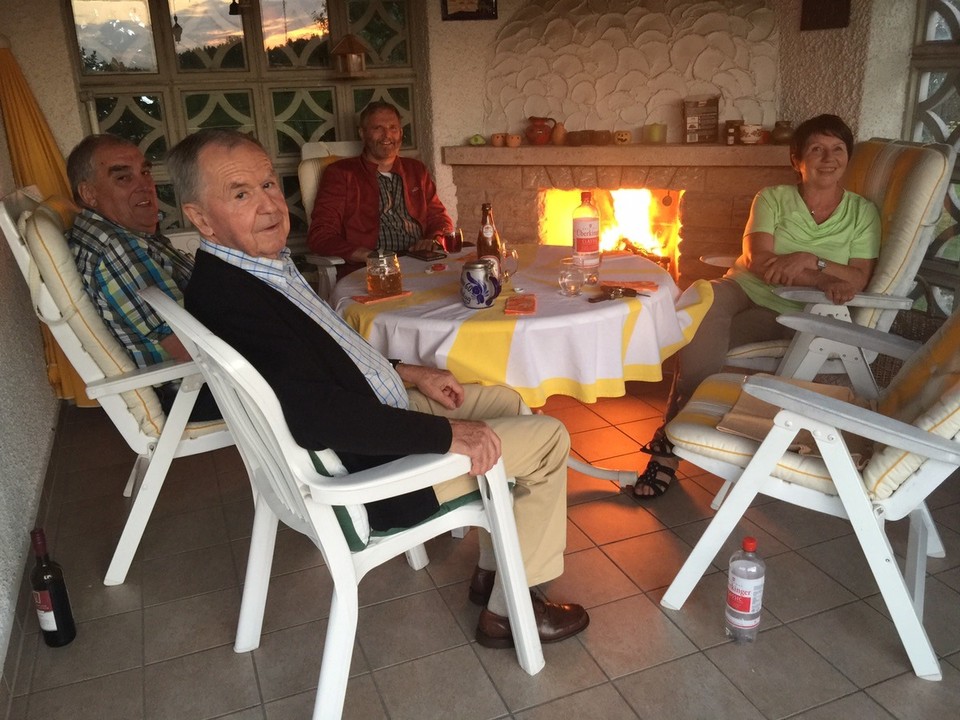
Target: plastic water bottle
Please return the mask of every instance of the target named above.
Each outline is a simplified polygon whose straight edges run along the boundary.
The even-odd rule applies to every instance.
[[[599,280],[600,254],[599,242],[600,230],[600,213],[592,201],[592,192],[585,191],[581,193],[581,204],[573,211],[573,256],[577,265],[581,267],[585,283],[589,285],[597,284]]]
[[[725,615],[726,635],[734,640],[738,645],[755,641],[760,620],[765,570],[765,563],[756,553],[757,543],[754,537],[745,537],[742,542],[742,548],[731,556],[729,564],[728,586]]]

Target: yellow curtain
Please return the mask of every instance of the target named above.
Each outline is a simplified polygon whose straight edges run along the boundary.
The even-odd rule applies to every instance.
[[[43,197],[56,196],[71,197],[64,160],[54,140],[49,127],[10,48],[9,40],[0,34],[0,102],[15,182],[20,186],[37,185]],[[74,400],[79,406],[97,406],[96,402],[86,397],[83,383],[45,326],[40,324],[44,340],[48,379],[60,398]]]

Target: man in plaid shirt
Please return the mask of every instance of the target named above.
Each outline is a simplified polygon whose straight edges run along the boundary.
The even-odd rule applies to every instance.
[[[137,294],[141,289],[156,285],[182,305],[182,292],[193,270],[193,259],[178,252],[158,230],[158,200],[150,163],[134,143],[112,135],[90,135],[75,147],[68,158],[67,170],[74,197],[81,210],[67,236],[86,290],[107,326],[139,368],[170,359],[189,359],[188,353],[169,327]],[[191,416],[193,420],[212,419],[220,416],[212,397],[204,387]],[[163,409],[169,412],[179,384],[168,383],[157,387]]]

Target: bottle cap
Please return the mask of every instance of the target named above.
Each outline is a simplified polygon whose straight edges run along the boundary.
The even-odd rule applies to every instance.
[[[33,549],[37,555],[43,555],[47,554],[46,542],[44,530],[41,528],[34,528],[30,533]]]
[[[743,538],[742,545],[742,549],[746,552],[755,552],[757,548],[757,542],[755,538],[747,536]]]

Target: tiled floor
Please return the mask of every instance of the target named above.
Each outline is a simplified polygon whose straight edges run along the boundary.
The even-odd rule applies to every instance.
[[[737,535],[755,534],[768,565],[762,632],[754,646],[740,647],[725,642],[722,630],[724,572],[706,575],[681,612],[663,611],[657,602],[711,515],[709,503],[719,481],[685,465],[678,485],[656,502],[641,506],[608,483],[570,472],[566,573],[545,589],[550,597],[579,601],[590,608],[592,623],[579,637],[544,647],[547,668],[533,678],[521,672],[512,651],[491,651],[472,642],[478,610],[467,601],[466,583],[476,559],[475,533],[460,541],[444,536],[428,546],[431,562],[426,571],[412,572],[401,558],[371,574],[360,586],[361,612],[344,717],[358,719],[589,718],[915,718],[960,717],[960,480],[938,490],[931,506],[948,550],[947,559],[929,562],[925,624],[942,659],[943,682],[928,682],[915,678],[854,539],[845,523],[772,502],[753,506]],[[100,411],[65,408],[55,451],[48,531],[54,555],[64,566],[78,623],[78,639],[67,648],[47,649],[32,622],[24,634],[22,670],[13,682],[13,720],[72,720],[229,718],[236,720],[308,718],[313,702],[332,588],[318,552],[289,530],[280,534],[261,647],[239,656],[232,648],[252,512],[242,463],[233,449],[175,462],[126,584],[108,589],[100,582],[125,516],[121,490],[133,459]],[[587,460],[618,467],[641,467],[647,459],[636,448],[657,426],[663,388],[636,383],[629,396],[585,406],[569,399],[555,399],[545,409],[568,424],[576,453]],[[895,547],[905,546],[905,527],[890,527]]]

